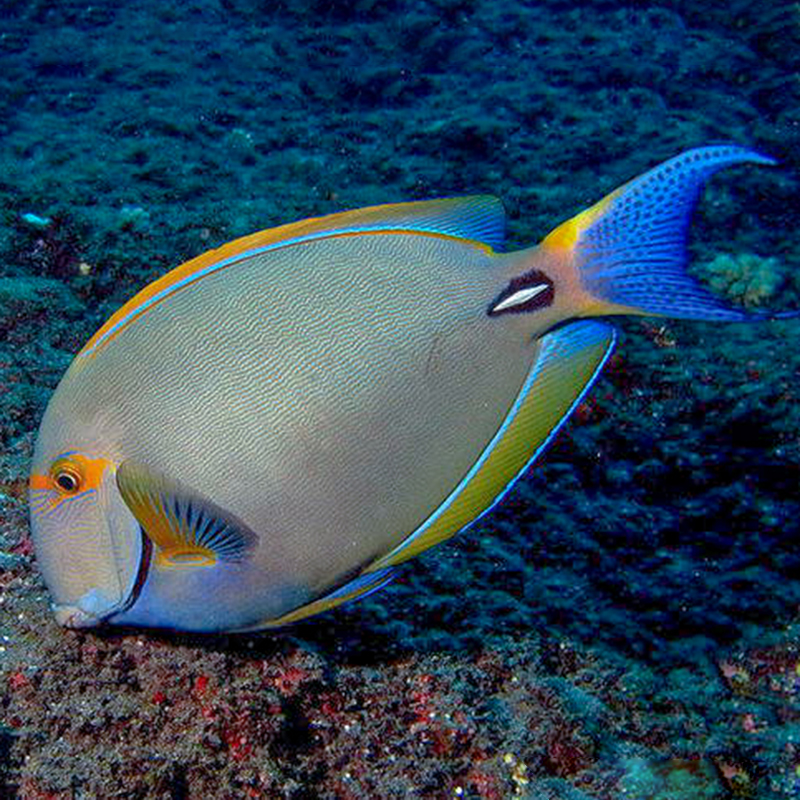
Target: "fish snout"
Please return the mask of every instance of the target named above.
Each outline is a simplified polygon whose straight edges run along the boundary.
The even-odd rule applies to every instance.
[[[92,589],[82,596],[75,605],[67,604],[53,604],[53,610],[57,623],[64,627],[75,629],[93,627],[99,624],[119,607],[119,602],[109,598],[97,589]]]
[[[76,606],[54,605],[53,609],[55,617],[57,623],[63,627],[74,629],[92,627],[97,625],[100,621],[98,618],[82,610]]]

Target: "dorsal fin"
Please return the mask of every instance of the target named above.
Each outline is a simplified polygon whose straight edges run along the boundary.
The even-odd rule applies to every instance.
[[[136,318],[173,293],[207,275],[223,269],[254,255],[316,239],[365,233],[396,232],[407,231],[469,240],[491,249],[500,248],[504,240],[506,219],[502,204],[497,198],[485,194],[465,197],[382,205],[303,220],[242,237],[190,260],[148,285],[116,312],[94,335],[79,353],[79,358],[93,355]]]
[[[495,249],[502,248],[505,238],[506,216],[501,202],[498,198],[488,195],[470,196],[380,205],[342,212],[289,224],[263,232],[286,244],[319,235],[330,235],[377,231],[414,231],[471,240]]]

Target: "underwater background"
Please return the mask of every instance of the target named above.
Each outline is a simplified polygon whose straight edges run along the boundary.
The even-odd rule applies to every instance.
[[[718,292],[753,309],[799,307],[800,9],[794,2],[520,2],[513,0],[286,0],[276,3],[229,0],[54,2],[0,0],[0,797],[47,798],[434,797],[675,800],[800,797],[800,552],[800,322],[718,326],[643,318],[620,321],[621,343],[603,376],[552,447],[498,508],[466,533],[407,566],[396,584],[358,604],[265,636],[212,636],[67,632],[54,623],[28,538],[25,484],[35,431],[49,397],[74,354],[105,319],[144,284],[180,262],[235,237],[294,219],[377,203],[474,193],[498,194],[510,212],[510,247],[526,246],[634,175],[688,147],[720,141],[751,145],[780,159],[779,168],[728,170],[712,181],[695,216],[692,245],[696,274]]]

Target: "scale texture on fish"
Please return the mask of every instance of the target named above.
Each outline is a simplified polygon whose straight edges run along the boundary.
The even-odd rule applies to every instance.
[[[483,196],[379,206],[299,222],[251,235],[204,254],[150,284],[111,317],[78,354],[49,403],[37,440],[30,482],[31,525],[37,556],[60,623],[73,628],[105,623],[202,631],[254,630],[290,623],[366,594],[390,582],[399,564],[464,529],[493,506],[553,437],[597,377],[615,343],[614,327],[596,316],[639,314],[726,321],[769,318],[730,307],[686,276],[686,230],[703,183],[720,168],[743,163],[771,164],[771,159],[737,145],[692,149],[637,178],[554,230],[537,247],[502,253],[505,219],[499,200]]]

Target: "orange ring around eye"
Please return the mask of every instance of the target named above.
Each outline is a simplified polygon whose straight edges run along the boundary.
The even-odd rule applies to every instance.
[[[56,489],[61,493],[67,495],[74,495],[81,491],[84,481],[83,475],[78,465],[72,462],[59,461],[55,463],[51,469],[51,478]]]

